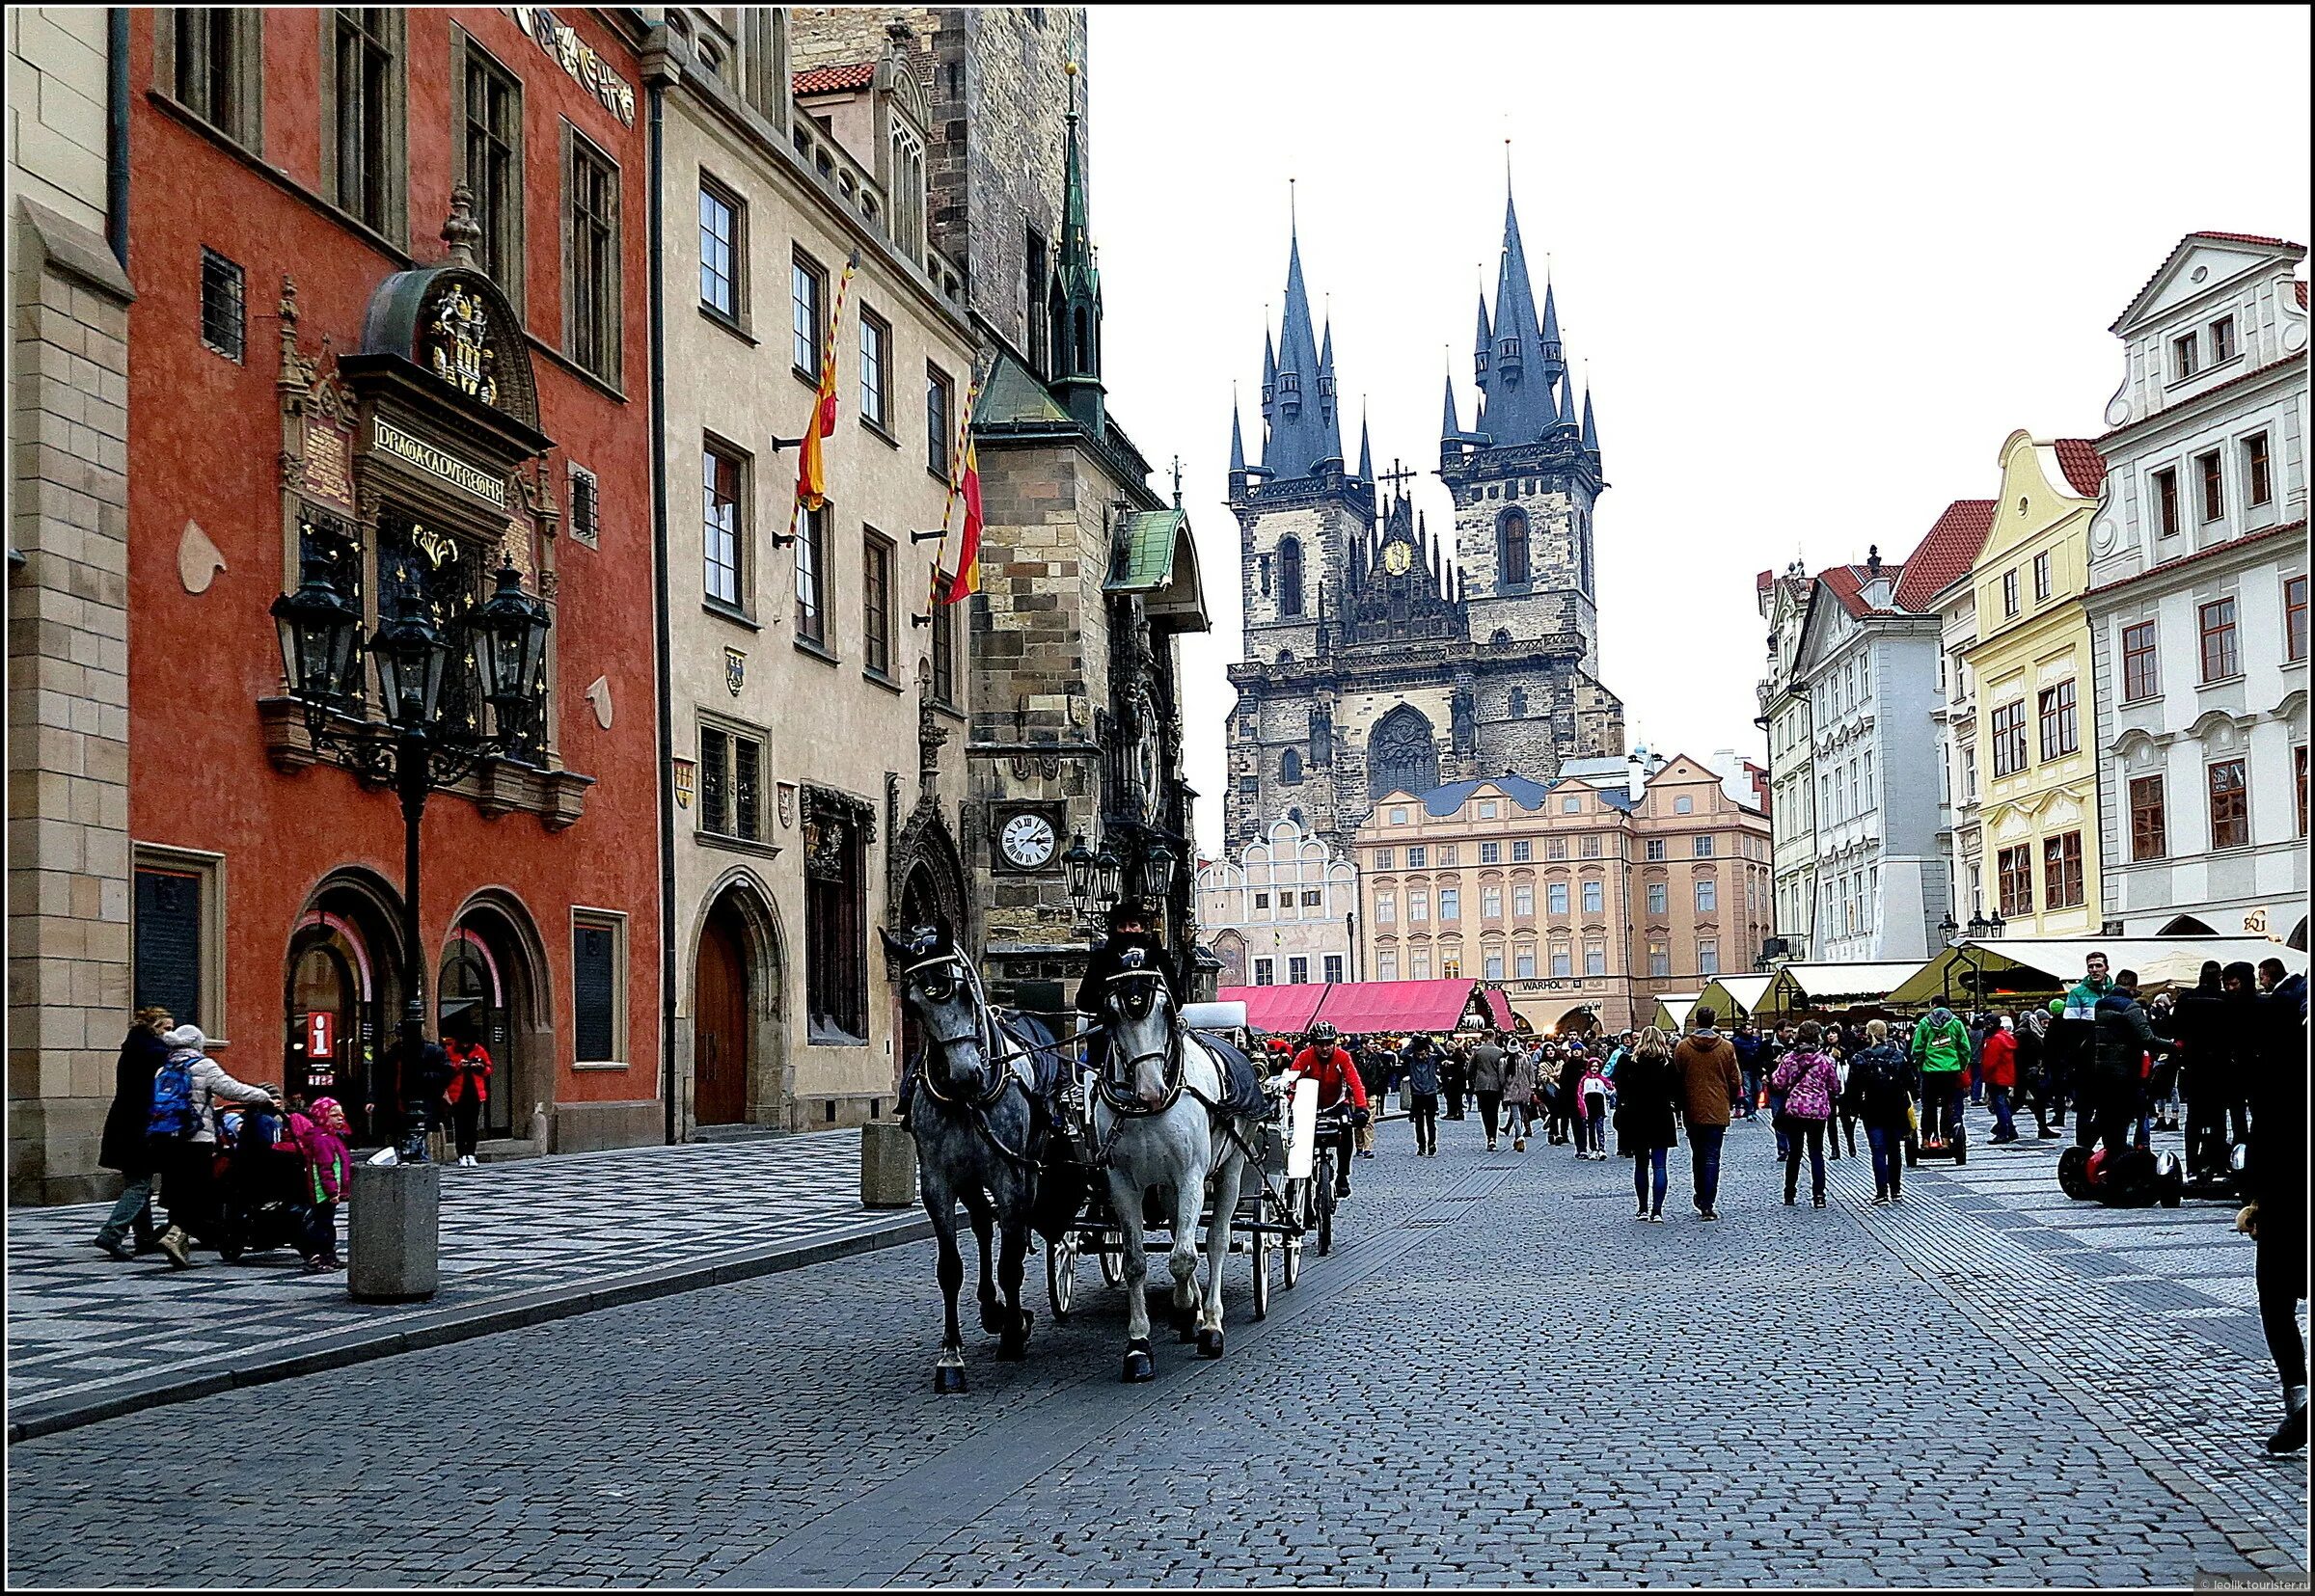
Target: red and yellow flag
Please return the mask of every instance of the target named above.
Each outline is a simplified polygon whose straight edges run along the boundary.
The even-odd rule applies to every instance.
[[[975,446],[968,438],[965,447],[960,491],[964,505],[964,518],[956,574],[949,585],[946,601],[952,603],[980,590],[979,552],[983,523],[982,499]]]
[[[836,339],[845,299],[858,264],[857,256],[848,261],[841,275],[825,339],[818,391],[812,417],[802,439],[796,500],[798,509],[817,511],[827,502],[827,479],[822,442],[834,433],[838,411],[836,366]]]

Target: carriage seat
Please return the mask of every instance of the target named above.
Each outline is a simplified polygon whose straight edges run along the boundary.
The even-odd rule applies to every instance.
[[[1197,1030],[1192,1033],[1221,1064],[1223,1109],[1240,1118],[1253,1119],[1266,1117],[1271,1106],[1263,1089],[1263,1077],[1245,1052],[1233,1041],[1209,1031]],[[1242,1005],[1214,1005],[1211,1007],[1238,1007],[1242,1009]]]

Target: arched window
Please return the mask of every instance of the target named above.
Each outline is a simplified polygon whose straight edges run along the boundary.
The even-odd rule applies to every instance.
[[[1279,779],[1286,784],[1299,784],[1303,778],[1303,762],[1297,749],[1290,747],[1283,752],[1279,764]]]
[[[1510,690],[1508,708],[1509,716],[1513,718],[1524,718],[1528,712],[1527,698],[1524,689],[1514,687]]]
[[[1283,538],[1278,547],[1278,609],[1280,616],[1300,616],[1303,611],[1303,570],[1302,550],[1297,538]]]
[[[1426,717],[1411,705],[1401,705],[1379,719],[1369,738],[1370,796],[1377,798],[1397,790],[1419,796],[1438,786],[1438,762],[1433,729]]]
[[[1513,641],[1508,629],[1498,628],[1492,634],[1489,640],[1491,645],[1507,645]]]
[[[1505,510],[1498,519],[1498,590],[1528,586],[1530,580],[1529,538],[1529,522],[1523,510],[1513,507]]]

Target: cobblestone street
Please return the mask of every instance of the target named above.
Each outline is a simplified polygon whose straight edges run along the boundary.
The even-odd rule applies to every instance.
[[[1054,1327],[1042,1297],[1030,1362],[1007,1366],[976,1336],[967,1397],[930,1393],[939,1308],[929,1248],[914,1245],[189,1402],[13,1446],[9,1569],[15,1582],[971,1583],[1155,1582],[2190,1583],[2196,1572],[2305,1569],[2305,1462],[2260,1451],[2276,1401],[2247,1297],[2250,1253],[2216,1204],[2122,1215],[2066,1204],[2050,1180],[2050,1143],[1915,1176],[1900,1210],[1866,1209],[1864,1167],[1838,1163],[1831,1209],[1783,1208],[1764,1126],[1731,1132],[1720,1225],[1692,1219],[1681,1159],[1663,1226],[1631,1222],[1627,1163],[1576,1163],[1559,1147],[1485,1155],[1470,1123],[1448,1124],[1437,1163],[1411,1161],[1395,1125],[1346,1213],[1345,1241],[1251,1322],[1243,1258],[1232,1259],[1230,1356],[1214,1365],[1163,1341],[1154,1386],[1118,1386],[1122,1305],[1086,1265],[1073,1321]],[[151,1502],[177,1516],[168,1536],[150,1533]]]

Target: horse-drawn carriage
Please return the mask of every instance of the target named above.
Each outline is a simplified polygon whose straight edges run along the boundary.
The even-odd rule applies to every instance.
[[[1300,1279],[1305,1239],[1317,1226],[1322,1201],[1326,1242],[1330,1244],[1334,1198],[1330,1183],[1322,1200],[1315,1197],[1316,1083],[1304,1081],[1293,1096],[1269,1092],[1271,1109],[1258,1135],[1246,1138],[1249,1183],[1241,1182],[1238,1203],[1226,1221],[1228,1253],[1247,1257],[1251,1267],[1253,1317],[1266,1316],[1274,1258],[1281,1287],[1292,1288]],[[1085,1259],[1093,1259],[1105,1285],[1116,1286],[1124,1282],[1125,1225],[1100,1182],[1089,1179],[1085,1206],[1046,1251],[1049,1301],[1057,1319],[1066,1320],[1075,1305],[1078,1271]],[[1245,1004],[1234,1002],[1188,1005],[1181,1013],[1185,1028],[1247,1055]],[[1082,1157],[1093,1159],[1097,1152],[1091,1109],[1100,1085],[1089,1070],[1082,1069],[1059,1101],[1067,1144]],[[1168,1231],[1173,1222],[1166,1191],[1147,1193],[1138,1219],[1145,1235]],[[1216,1216],[1209,1204],[1198,1216],[1201,1239],[1210,1234]]]
[[[1074,1308],[1079,1259],[1091,1256],[1109,1283],[1124,1285],[1128,1336],[1123,1378],[1133,1383],[1155,1377],[1147,1296],[1149,1237],[1164,1233],[1174,1322],[1207,1359],[1224,1355],[1221,1268],[1233,1251],[1252,1259],[1257,1318],[1266,1312],[1273,1252],[1286,1286],[1299,1280],[1304,1236],[1315,1228],[1330,1243],[1335,1181],[1315,1152],[1315,1088],[1288,1096],[1245,1056],[1241,1004],[1178,1010],[1161,969],[1130,948],[1102,978],[1099,1019],[1078,1036],[1063,1038],[1037,1016],[997,1010],[985,997],[976,966],[941,926],[904,941],[885,934],[886,954],[924,1041],[908,1117],[917,1150],[920,1193],[935,1234],[947,1318],[934,1381],[942,1393],[967,1389],[958,1302],[966,1272],[957,1235],[960,1207],[980,1244],[980,1321],[1007,1360],[1023,1357],[1034,1315],[1020,1303],[1031,1228],[1048,1239],[1048,1288],[1057,1316]],[[1081,1059],[1076,1041],[1096,1039]]]

